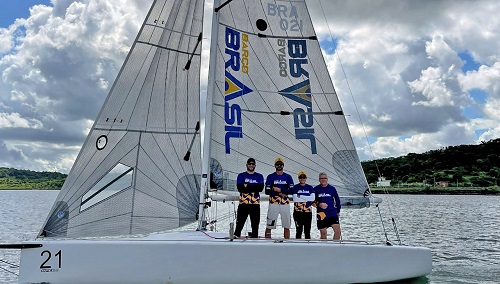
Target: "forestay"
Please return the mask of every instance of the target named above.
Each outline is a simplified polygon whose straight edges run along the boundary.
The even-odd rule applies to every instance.
[[[210,166],[213,173],[213,180],[219,189],[234,190],[237,173],[244,171],[247,158],[252,157],[257,160],[257,170],[265,175],[274,172],[274,158],[283,157],[286,171],[296,179],[296,173],[302,170],[307,172],[310,184],[316,184],[319,172],[326,172],[329,177],[329,182],[335,186],[341,196],[349,196],[353,198],[343,198],[343,204],[361,207],[369,206],[369,189],[336,93],[329,75],[305,2],[300,0],[288,1],[245,0],[241,1],[232,1],[218,11],[218,25],[213,32],[217,37],[217,47],[212,52],[216,57],[216,66],[212,76],[215,80],[209,91],[208,102],[212,101],[210,148]]]
[[[203,0],[156,0],[152,6],[109,94],[48,217],[40,237],[68,237],[73,238],[141,234],[172,229],[194,221],[197,215],[201,166],[200,139],[196,129],[199,118],[199,78],[203,13]],[[188,162],[183,159],[188,150],[192,153]],[[186,65],[191,57],[190,68],[186,71]]]

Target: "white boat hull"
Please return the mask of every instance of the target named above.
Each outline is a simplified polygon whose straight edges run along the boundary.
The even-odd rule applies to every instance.
[[[44,245],[39,248],[22,249],[19,283],[213,283],[367,283],[389,281],[424,276],[430,273],[432,268],[431,252],[428,248],[414,247],[375,245],[352,242],[335,242],[295,240],[237,239],[232,241],[222,238],[224,234],[216,233],[190,232],[174,232],[154,235],[143,238],[99,240],[58,240],[35,242]]]

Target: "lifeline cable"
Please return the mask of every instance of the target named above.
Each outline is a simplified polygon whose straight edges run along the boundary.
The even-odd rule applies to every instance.
[[[0,266],[0,269],[4,271],[8,272],[17,276],[20,276],[18,274],[14,272]],[[5,262],[1,260],[0,260],[0,261]]]

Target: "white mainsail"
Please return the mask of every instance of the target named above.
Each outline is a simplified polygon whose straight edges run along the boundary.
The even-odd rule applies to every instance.
[[[203,0],[178,1],[157,0],[153,4],[100,112],[41,232],[43,237],[86,237],[143,234],[176,228],[195,221],[198,208],[201,166],[201,156],[200,137],[197,128],[199,120],[199,78],[201,59],[201,36],[203,20]],[[191,154],[188,161],[183,160],[188,150]]]
[[[304,0],[282,1],[232,1],[218,10],[217,35],[216,49],[211,51],[216,56],[213,77],[209,81],[213,84],[208,93],[212,106],[210,136],[210,145],[211,169],[218,189],[235,190],[236,175],[244,169],[245,161],[250,157],[256,158],[259,172],[266,174],[274,171],[274,159],[281,156],[285,162],[285,170],[294,175],[300,171],[307,171],[313,183],[320,172],[326,172],[330,178],[329,182],[335,186],[341,196],[345,196],[342,201],[344,205],[369,206],[369,188],[336,93],[331,80]]]

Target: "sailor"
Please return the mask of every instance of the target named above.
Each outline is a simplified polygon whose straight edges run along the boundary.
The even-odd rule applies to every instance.
[[[269,204],[267,218],[267,225],[265,233],[265,238],[271,238],[271,230],[276,228],[276,224],[279,214],[281,217],[281,222],[284,229],[284,238],[289,240],[290,236],[291,218],[289,200],[288,194],[292,193],[290,188],[294,186],[293,178],[288,174],[283,171],[284,165],[283,158],[277,157],[274,162],[276,171],[267,176],[266,181],[265,193],[269,195]]]
[[[262,192],[264,188],[264,179],[262,174],[255,172],[256,162],[254,158],[248,158],[246,165],[246,171],[237,175],[237,188],[240,193],[239,200],[239,205],[237,211],[237,215],[236,226],[234,236],[238,238],[241,237],[241,233],[248,216],[250,217],[252,231],[249,235],[253,238],[258,238],[258,234],[260,218],[260,192]]]
[[[315,201],[317,205],[317,225],[320,232],[321,239],[327,239],[327,228],[332,227],[334,231],[333,240],[340,240],[341,234],[341,229],[339,220],[340,214],[341,204],[339,196],[334,186],[328,184],[328,178],[326,173],[323,172],[319,174],[319,186],[314,187],[315,195]]]
[[[299,183],[295,185],[292,189],[294,205],[294,209],[293,216],[295,224],[296,230],[296,239],[301,239],[302,233],[303,231],[306,239],[311,239],[310,232],[312,220],[312,204],[315,198],[314,188],[310,185],[306,183],[307,179],[307,173],[301,170],[298,174]]]

